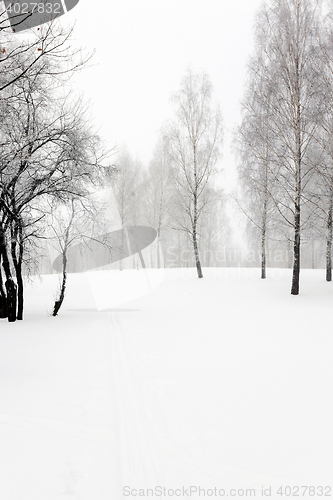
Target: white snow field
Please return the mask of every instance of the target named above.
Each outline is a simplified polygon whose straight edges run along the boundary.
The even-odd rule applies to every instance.
[[[58,281],[54,274],[27,283],[25,321],[11,324],[1,319],[0,351],[0,500],[119,500],[125,498],[244,498],[329,497],[333,495],[333,283],[326,283],[324,270],[304,270],[301,274],[301,294],[296,297],[290,295],[291,270],[268,270],[267,281],[259,280],[259,269],[204,269],[204,280],[197,280],[195,269],[143,270],[107,271],[70,275],[66,299],[57,319],[50,316]]]

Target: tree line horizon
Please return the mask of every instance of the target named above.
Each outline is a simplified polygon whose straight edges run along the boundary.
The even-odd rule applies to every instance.
[[[266,266],[274,264],[274,255],[279,254],[285,266],[292,268],[291,295],[298,295],[300,290],[301,246],[305,248],[303,261],[310,267],[325,264],[327,282],[332,280],[333,205],[333,86],[333,13],[330,2],[311,0],[271,0],[263,4],[255,18],[255,51],[249,63],[240,124],[233,133],[238,175],[237,188],[229,197],[219,185],[224,126],[219,104],[214,101],[212,83],[205,72],[187,68],[178,90],[173,94],[174,116],[163,124],[150,164],[145,168],[125,149],[109,148],[89,124],[88,107],[69,85],[71,76],[85,67],[91,56],[71,46],[73,30],[62,28],[56,21],[31,31],[30,38],[20,42],[2,28],[3,39],[1,44],[0,113],[0,316],[12,322],[23,319],[24,299],[24,274],[33,272],[42,256],[46,242],[57,250],[62,260],[62,277],[59,293],[53,308],[53,316],[57,315],[64,300],[67,283],[68,251],[77,242],[97,241],[111,252],[110,242],[101,237],[107,230],[111,202],[98,200],[94,195],[108,186],[113,190],[121,226],[151,226],[158,233],[152,261],[157,268],[163,265],[195,266],[198,278],[203,279],[203,267],[220,265],[216,256],[225,248],[229,259],[226,265],[238,265],[235,257],[240,247],[233,239],[231,217],[244,227],[246,240],[254,262],[258,262],[260,252],[261,278],[266,279]],[[179,261],[163,262],[160,249],[174,249]],[[227,204],[234,206],[232,216]]]

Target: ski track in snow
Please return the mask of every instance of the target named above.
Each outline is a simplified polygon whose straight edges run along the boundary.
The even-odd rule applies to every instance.
[[[156,463],[157,457],[156,448],[146,416],[139,384],[134,377],[125,336],[117,313],[110,313],[111,325],[113,379],[115,387],[118,421],[119,449],[122,485],[124,486],[132,484],[143,485],[160,484],[160,478],[156,469]]]
[[[144,400],[145,389],[141,387],[139,381],[135,376],[133,361],[137,353],[132,352],[126,340],[126,331],[121,322],[124,315],[114,312],[109,314],[111,324],[113,381],[115,388],[117,422],[118,448],[120,468],[121,486],[129,486],[136,489],[146,489],[161,486],[172,488],[180,487],[181,483],[185,485],[206,485],[207,490],[222,483],[226,490],[233,488],[256,488],[258,493],[263,485],[277,485],[286,483],[281,478],[225,466],[217,463],[200,460],[191,455],[186,442],[187,435],[182,435],[182,428],[173,426],[171,435],[166,422],[164,430],[164,435],[155,440],[153,428],[150,424],[146,412]],[[199,500],[202,496],[192,494],[191,499]],[[160,447],[165,442],[168,451]],[[118,498],[127,498],[122,496]]]

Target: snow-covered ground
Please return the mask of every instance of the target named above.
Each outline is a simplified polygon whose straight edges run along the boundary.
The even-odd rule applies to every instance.
[[[325,282],[324,271],[303,270],[301,276],[301,295],[296,297],[290,295],[291,270],[269,270],[266,282],[259,279],[259,269],[204,269],[205,278],[198,281],[194,269],[170,270],[110,271],[69,276],[67,297],[58,318],[50,317],[57,284],[57,276],[46,276],[27,285],[25,319],[12,325],[1,319],[0,355],[0,500],[119,500],[125,498],[184,498],[223,497],[245,498],[262,496],[262,486],[272,498],[333,496],[333,284]],[[281,485],[285,496],[277,495]],[[305,490],[300,487],[311,486],[318,489]]]

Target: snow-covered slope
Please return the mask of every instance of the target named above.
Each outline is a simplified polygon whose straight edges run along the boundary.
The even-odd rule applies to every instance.
[[[301,296],[290,296],[290,270],[270,270],[266,281],[260,281],[258,269],[205,269],[205,279],[197,280],[194,269],[170,270],[124,271],[124,284],[118,302],[112,288],[119,287],[119,272],[104,271],[98,276],[85,274],[69,276],[67,297],[58,318],[49,317],[57,285],[57,276],[46,276],[27,285],[25,321],[9,324],[1,319],[0,352],[0,498],[6,500],[116,500],[145,494],[146,498],[183,498],[222,497],[221,493],[235,498],[253,496],[246,488],[255,489],[256,497],[261,497],[261,487],[271,488],[271,498],[284,498],[277,494],[279,487],[288,496],[288,487],[313,486],[332,486],[333,454],[333,355],[332,325],[333,285],[324,281],[324,271],[303,270],[301,278]]]

